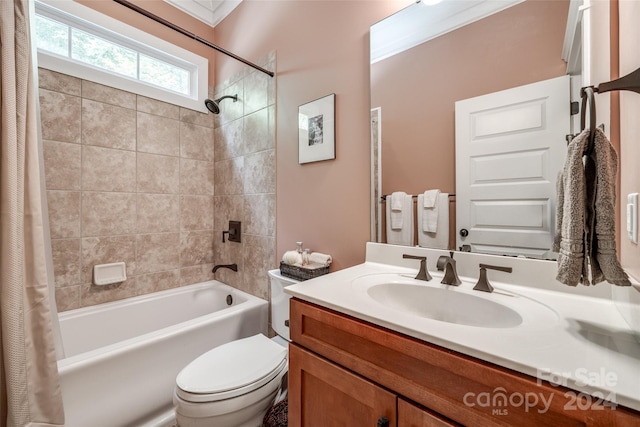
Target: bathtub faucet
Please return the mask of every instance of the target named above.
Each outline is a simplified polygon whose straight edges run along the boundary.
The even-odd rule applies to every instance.
[[[215,273],[218,269],[223,268],[227,268],[232,270],[235,272],[239,271],[238,270],[238,267],[236,263],[232,263],[234,264],[215,265],[212,270],[212,273]]]

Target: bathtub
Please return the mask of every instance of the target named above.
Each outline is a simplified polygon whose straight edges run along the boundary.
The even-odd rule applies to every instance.
[[[63,397],[67,427],[167,426],[172,424],[172,396],[176,375],[188,363],[207,350],[230,341],[259,333],[267,333],[268,302],[216,281],[209,281],[174,289],[60,313],[59,318],[65,358],[58,361],[58,366]]]

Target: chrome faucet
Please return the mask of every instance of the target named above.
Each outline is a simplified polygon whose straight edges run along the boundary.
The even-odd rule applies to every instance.
[[[215,265],[212,270],[212,273],[216,273],[217,270],[222,268],[226,268],[230,269],[235,272],[239,271],[238,270],[238,267],[236,263],[232,263],[234,264]]]
[[[430,281],[432,278],[429,273],[426,266],[427,257],[409,255],[407,254],[403,254],[403,258],[406,259],[417,259],[421,261],[420,268],[420,269],[415,279],[420,280],[426,281]]]
[[[480,270],[480,275],[479,279],[477,283],[473,289],[475,290],[487,292],[491,293],[494,289],[489,282],[487,276],[487,269],[490,269],[510,273],[514,270],[510,267],[506,267],[496,266],[484,264],[479,264]]]
[[[440,256],[437,261],[437,265],[436,266],[438,271],[445,271],[445,273],[441,283],[454,286],[458,286],[462,283],[458,276],[456,268],[456,260],[453,259],[454,253],[450,251],[450,256]]]

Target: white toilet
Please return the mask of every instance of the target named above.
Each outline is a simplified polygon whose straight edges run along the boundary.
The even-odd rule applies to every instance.
[[[281,276],[279,269],[269,271],[271,291],[271,320],[273,329],[278,335],[271,339],[261,334],[231,342],[212,349],[195,359],[177,375],[173,401],[176,409],[176,419],[179,427],[260,427],[265,413],[275,402],[286,394],[286,375],[288,371],[289,307],[289,295],[284,293],[284,288],[299,281]]]

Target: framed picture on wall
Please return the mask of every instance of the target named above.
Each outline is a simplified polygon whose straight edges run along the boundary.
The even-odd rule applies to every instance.
[[[307,163],[331,159],[335,159],[335,94],[331,94],[324,97],[299,106],[299,164]]]

